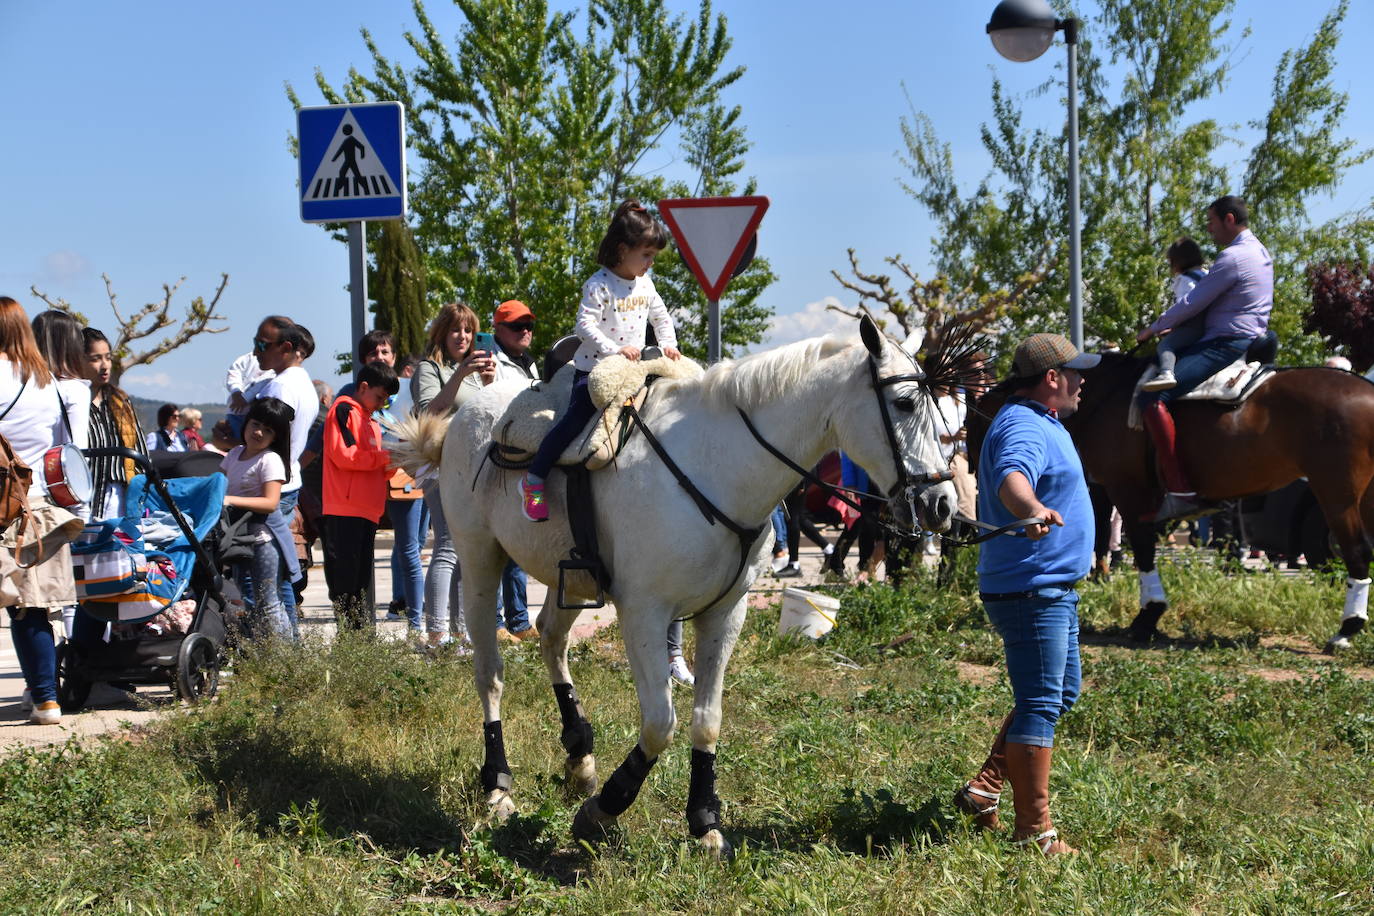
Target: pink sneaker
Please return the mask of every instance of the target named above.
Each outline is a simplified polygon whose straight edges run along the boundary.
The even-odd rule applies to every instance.
[[[544,497],[544,484],[534,485],[530,484],[526,475],[522,478],[520,486],[522,494],[522,510],[525,517],[532,522],[540,522],[547,521],[549,517],[547,506]]]

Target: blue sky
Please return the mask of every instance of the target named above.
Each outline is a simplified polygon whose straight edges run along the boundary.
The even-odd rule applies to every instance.
[[[224,367],[245,350],[259,317],[281,311],[310,326],[321,352],[308,366],[318,375],[333,371],[326,354],[350,348],[346,248],[299,219],[295,163],[286,146],[295,121],[282,86],[291,81],[308,104],[319,104],[312,73],[319,66],[337,85],[351,65],[368,65],[358,27],[367,25],[386,54],[406,58],[402,32],[414,24],[408,0],[308,0],[212,4],[139,0],[116,4],[62,0],[0,0],[0,59],[5,60],[5,90],[0,96],[5,186],[0,234],[0,291],[38,310],[30,286],[67,299],[108,330],[112,324],[101,275],[108,272],[125,311],[161,297],[161,284],[186,276],[176,302],[212,293],[222,271],[232,275],[222,301],[231,329],[203,337],[125,378],[133,393],[182,401],[219,400]],[[1029,92],[1064,57],[1061,44],[1033,64],[1012,64],[998,59],[982,29],[995,2],[925,3],[716,0],[735,37],[731,61],[749,69],[727,98],[740,106],[753,144],[747,168],[772,203],[760,240],[780,279],[764,300],[778,312],[774,342],[826,331],[834,322],[822,309],[827,297],[853,302],[828,272],[845,266],[849,246],[870,266],[898,251],[923,268],[931,229],[920,208],[899,189],[899,117],[907,111],[902,85],[952,146],[963,177],[973,183],[987,166],[978,143],[978,125],[989,116],[988,91],[995,72],[1013,92]],[[1240,52],[1230,89],[1204,113],[1237,123],[1263,115],[1277,56],[1312,32],[1327,6],[1245,0],[1236,19],[1254,30]],[[1374,146],[1374,63],[1360,39],[1374,34],[1374,4],[1357,0],[1346,20],[1336,83],[1352,96],[1345,130],[1366,146]],[[1365,165],[1320,215],[1346,210],[1374,199],[1374,165]],[[1032,99],[1027,120],[1053,128],[1064,116],[1057,97]],[[427,7],[442,33],[455,34],[459,18],[450,4],[433,0]],[[682,167],[673,149],[651,156],[651,167],[671,171]]]

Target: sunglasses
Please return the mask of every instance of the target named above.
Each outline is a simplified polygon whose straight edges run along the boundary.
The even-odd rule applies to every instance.
[[[503,326],[514,332],[519,333],[532,332],[534,328],[534,322],[530,321],[521,321],[519,322],[504,322]]]
[[[253,348],[255,352],[264,352],[280,341],[267,341],[257,337],[253,337]]]

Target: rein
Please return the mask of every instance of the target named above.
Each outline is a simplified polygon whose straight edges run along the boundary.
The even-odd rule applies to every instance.
[[[735,535],[739,543],[739,562],[733,575],[720,592],[695,613],[674,620],[683,621],[693,619],[711,609],[731,591],[748,564],[749,559],[759,538],[769,526],[765,524],[752,528],[747,528],[734,521],[709,500],[673,460],[662,444],[649,428],[638,410],[627,404],[622,410],[622,415],[644,435],[646,441],[664,464],[681,488],[689,495],[710,525],[720,524]]]

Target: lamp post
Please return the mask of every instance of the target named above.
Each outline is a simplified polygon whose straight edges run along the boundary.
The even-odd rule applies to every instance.
[[[1079,21],[1074,18],[1059,20],[1045,0],[1003,0],[995,8],[986,29],[997,52],[1011,61],[1024,62],[1036,59],[1048,49],[1056,31],[1064,31],[1068,54],[1068,142],[1070,245],[1070,337],[1076,347],[1083,348],[1080,209],[1079,187],[1077,76],[1077,44]]]

